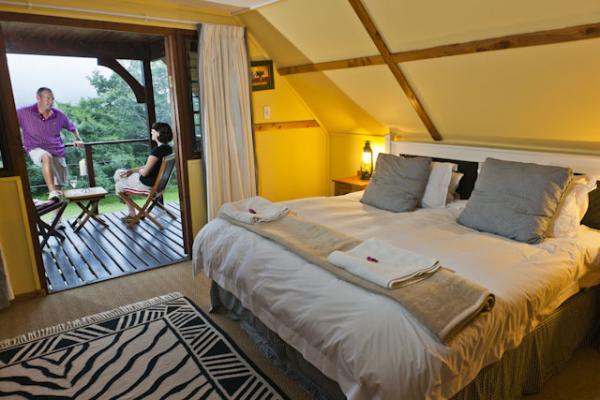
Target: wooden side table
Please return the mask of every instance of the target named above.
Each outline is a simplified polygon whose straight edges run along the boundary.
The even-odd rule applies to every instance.
[[[78,232],[90,218],[95,220],[107,228],[109,226],[103,219],[98,216],[98,202],[107,196],[108,192],[102,187],[92,187],[87,189],[75,189],[64,191],[64,196],[67,201],[76,203],[82,210],[78,217],[71,222],[71,227],[74,228],[74,232]]]
[[[357,176],[352,176],[343,178],[333,179],[334,185],[334,195],[337,196],[346,194],[357,191],[364,190],[368,184],[370,180],[362,180]]]

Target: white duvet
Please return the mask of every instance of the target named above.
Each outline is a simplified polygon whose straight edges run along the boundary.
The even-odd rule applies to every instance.
[[[205,226],[195,239],[193,251],[194,273],[202,271],[234,295],[266,325],[330,378],[337,381],[349,399],[434,399],[451,397],[472,380],[483,367],[499,359],[505,351],[517,346],[525,335],[565,300],[578,291],[578,279],[598,265],[600,232],[582,227],[575,238],[549,239],[538,245],[525,244],[471,230],[454,222],[462,209],[460,202],[444,209],[423,209],[413,212],[396,214],[370,207],[358,202],[362,193],[353,193],[345,196],[304,199],[282,203],[302,217],[316,221],[360,239],[379,238],[390,243],[439,260],[441,264],[487,288],[496,295],[496,304],[492,312],[484,314],[453,338],[446,347],[416,321],[395,301],[366,291],[336,278],[271,241],[217,218]]]

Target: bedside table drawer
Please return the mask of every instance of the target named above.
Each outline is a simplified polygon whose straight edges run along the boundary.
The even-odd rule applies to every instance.
[[[334,189],[334,195],[336,196],[343,195],[359,190],[352,185],[348,183],[335,182]]]
[[[341,178],[333,180],[334,184],[334,196],[344,195],[353,192],[360,191],[365,189],[369,182],[368,180],[361,180],[356,176],[350,176],[352,177]]]

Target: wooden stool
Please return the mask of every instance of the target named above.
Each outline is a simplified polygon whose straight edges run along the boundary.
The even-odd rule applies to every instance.
[[[98,203],[109,193],[102,187],[92,187],[85,189],[74,189],[65,191],[64,194],[65,199],[78,205],[82,210],[78,217],[71,222],[71,226],[74,230],[74,232],[78,232],[87,222],[91,218],[108,228],[108,224],[103,219],[98,216]]]
[[[61,240],[65,239],[64,235],[57,231],[56,227],[68,203],[64,201],[41,201],[34,199],[34,203],[37,212],[36,223],[39,235],[43,237],[40,247],[43,249],[51,236],[54,236]],[[58,211],[55,216],[49,224],[42,219],[43,216],[57,209]]]

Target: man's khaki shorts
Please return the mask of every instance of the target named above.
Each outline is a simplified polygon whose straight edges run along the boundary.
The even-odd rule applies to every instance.
[[[68,171],[66,162],[65,158],[53,156],[47,151],[41,148],[34,148],[28,153],[33,163],[37,166],[42,167],[42,157],[46,154],[51,157],[52,169],[54,177],[54,182],[56,186],[64,187],[67,185],[68,175]]]

